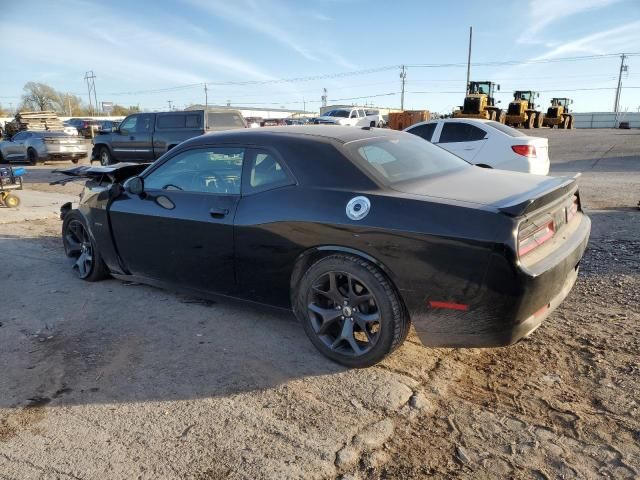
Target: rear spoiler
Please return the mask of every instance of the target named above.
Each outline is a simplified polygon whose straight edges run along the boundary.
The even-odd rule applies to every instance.
[[[560,198],[567,196],[578,188],[577,181],[581,174],[577,173],[571,177],[557,177],[557,180],[561,182],[551,186],[541,186],[541,189],[526,192],[509,200],[508,204],[498,207],[501,212],[512,217],[518,217],[532,212]]]
[[[81,179],[90,179],[101,182],[106,178],[112,183],[117,183],[142,173],[151,163],[142,163],[122,162],[108,166],[100,166],[96,167],[90,166],[81,166],[63,170],[54,170],[53,173],[60,173],[68,177],[51,182],[50,185],[63,185],[69,182]]]

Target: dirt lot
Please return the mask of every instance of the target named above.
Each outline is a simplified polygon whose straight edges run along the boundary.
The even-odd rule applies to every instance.
[[[0,479],[161,479],[414,478],[631,479],[640,477],[640,212],[634,208],[640,198],[640,132],[603,130],[540,131],[550,138],[553,175],[582,170],[582,194],[594,228],[577,285],[564,304],[528,339],[506,349],[426,349],[413,337],[383,364],[364,370],[345,370],[318,354],[291,315],[241,304],[203,302],[153,288],[111,280],[93,285],[76,280],[60,248],[59,229],[52,204],[77,194],[78,186],[48,187],[52,166],[36,167],[29,175],[28,190],[55,192],[21,210],[29,222],[0,209],[0,347]]]

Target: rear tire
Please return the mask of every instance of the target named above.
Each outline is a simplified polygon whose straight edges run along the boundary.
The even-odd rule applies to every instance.
[[[564,117],[561,122],[558,126],[561,129],[565,129],[568,127],[569,121],[569,117]]]
[[[99,159],[102,166],[107,166],[111,165],[113,160],[110,152],[108,148],[104,146],[100,148],[99,153]]]
[[[544,119],[544,114],[541,112],[540,112],[536,114],[536,123],[535,128],[541,128],[543,127]]]
[[[358,368],[368,367],[380,361],[401,345],[407,337],[410,320],[393,285],[380,270],[368,261],[350,255],[336,254],[324,258],[316,262],[305,272],[294,295],[294,312],[303,325],[307,336],[318,350],[333,361],[349,367]]]
[[[38,161],[38,154],[36,150],[30,147],[27,151],[27,158],[30,165],[37,165]]]
[[[571,115],[569,118],[568,129],[573,129],[574,127],[574,119]]]

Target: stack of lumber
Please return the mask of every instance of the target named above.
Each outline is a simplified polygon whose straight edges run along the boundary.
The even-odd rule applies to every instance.
[[[58,117],[56,113],[52,111],[41,111],[39,112],[20,112],[16,114],[14,120],[6,124],[5,128],[7,135],[12,136],[18,132],[23,130],[42,131],[63,131],[63,126],[62,122]]]
[[[41,111],[39,112],[20,112],[16,114],[15,119],[18,124],[20,130],[29,130],[42,131],[46,130],[61,131],[63,130],[62,122],[58,117],[56,113],[52,111]]]
[[[400,112],[389,112],[389,128],[396,130],[402,130],[416,123],[430,120],[430,112],[425,110],[407,110]]]

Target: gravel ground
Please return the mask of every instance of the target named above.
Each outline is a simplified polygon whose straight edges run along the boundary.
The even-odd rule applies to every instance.
[[[89,285],[74,278],[59,244],[60,221],[53,217],[0,224],[0,251],[4,252],[0,291],[3,300],[0,322],[0,479],[152,479],[425,478],[444,478],[631,479],[640,477],[640,425],[639,416],[640,224],[635,206],[640,198],[640,135],[638,131],[586,130],[562,131],[545,129],[535,133],[549,137],[553,174],[582,171],[582,196],[593,222],[592,236],[576,286],[565,302],[529,339],[505,349],[426,349],[412,333],[404,346],[382,364],[365,370],[345,370],[318,354],[290,314],[233,302],[204,302],[149,287],[112,280]],[[28,190],[65,193],[59,199],[77,194],[79,186],[49,187],[53,165],[30,168]]]

